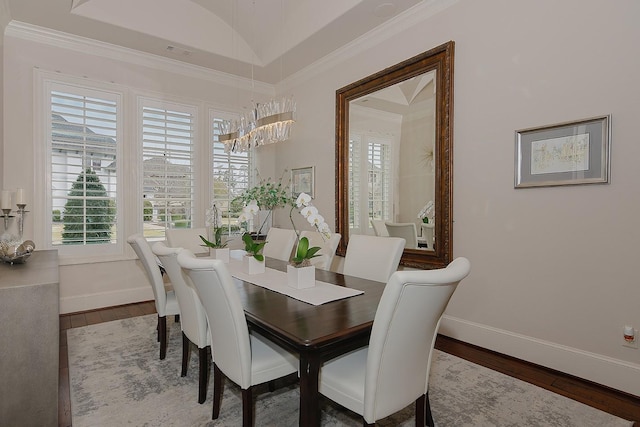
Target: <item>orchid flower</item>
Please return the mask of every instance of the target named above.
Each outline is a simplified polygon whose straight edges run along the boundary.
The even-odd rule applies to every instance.
[[[297,198],[295,203],[298,208],[305,207],[309,206],[309,204],[311,201],[311,196],[305,193],[300,193]]]

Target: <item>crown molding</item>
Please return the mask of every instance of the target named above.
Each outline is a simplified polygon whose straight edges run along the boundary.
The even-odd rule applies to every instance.
[[[48,45],[81,53],[94,55],[141,66],[177,74],[191,78],[199,79],[231,87],[252,87],[252,91],[273,97],[274,91],[274,86],[263,82],[253,81],[246,78],[175,60],[103,42],[17,21],[10,22],[5,31],[5,36],[10,36],[37,43]]]
[[[416,25],[420,24],[460,1],[461,0],[424,0],[381,25],[364,34],[358,38],[325,56],[283,80],[277,87],[282,90],[298,85],[311,78],[319,75],[364,51],[375,47],[390,38]]]

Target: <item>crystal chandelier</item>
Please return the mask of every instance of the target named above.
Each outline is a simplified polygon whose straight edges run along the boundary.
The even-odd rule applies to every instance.
[[[245,152],[250,150],[251,148],[288,140],[290,138],[291,128],[295,120],[296,103],[291,97],[280,100],[272,100],[263,104],[256,104],[254,108],[237,120],[225,121],[221,124],[221,133],[217,140],[225,144],[225,153],[234,152]],[[251,77],[253,89],[253,69],[254,65],[252,59],[251,68]],[[282,80],[282,56],[280,62]],[[281,21],[281,30],[284,25]],[[281,11],[283,6],[281,1]]]
[[[288,140],[290,136],[292,126],[295,121],[295,113],[296,105],[292,96],[290,98],[284,98],[280,101],[272,100],[263,104],[257,104],[255,108],[237,120],[225,121],[221,124],[221,134],[217,140],[225,144],[225,152],[244,152],[249,150],[250,148]]]

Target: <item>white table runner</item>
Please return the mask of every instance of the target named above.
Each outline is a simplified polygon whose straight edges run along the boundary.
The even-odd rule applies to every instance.
[[[287,273],[269,268],[266,268],[264,273],[250,275],[243,272],[242,262],[232,257],[228,265],[229,270],[232,276],[236,278],[285,295],[312,305],[321,305],[325,303],[358,295],[363,294],[364,291],[336,285],[316,280],[316,284],[314,287],[302,289],[296,289],[287,285]]]

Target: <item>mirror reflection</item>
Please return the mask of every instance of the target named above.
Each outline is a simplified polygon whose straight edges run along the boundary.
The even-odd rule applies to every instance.
[[[452,178],[453,68],[454,42],[451,41],[344,87],[336,91],[336,230],[343,238],[336,252],[344,257],[350,235],[360,234],[395,235],[405,238],[407,242],[401,261],[403,265],[421,268],[442,268],[452,260]]]
[[[349,104],[349,160],[350,170],[349,207],[350,233],[361,234],[391,235],[405,238],[407,249],[433,250],[434,244],[435,151],[435,86],[436,70],[428,72],[353,100]]]

